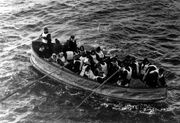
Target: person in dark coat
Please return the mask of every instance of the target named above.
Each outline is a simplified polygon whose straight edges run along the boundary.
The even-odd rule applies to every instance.
[[[116,57],[113,57],[108,64],[108,69],[107,78],[108,78],[112,75],[118,70],[119,70],[119,67],[118,62]],[[111,84],[115,84],[119,79],[119,73],[116,73],[112,78],[108,80],[108,83]]]
[[[58,53],[63,52],[63,46],[58,39],[55,39],[55,43],[53,47],[53,53],[60,54]]]
[[[167,86],[164,75],[164,70],[165,69],[161,68],[159,70],[159,85],[163,87]]]
[[[160,86],[159,85],[158,80],[159,72],[158,68],[154,65],[149,65],[145,72],[144,77],[143,75],[143,80],[148,87],[153,88]]]
[[[67,39],[67,42],[65,44],[65,51],[70,51],[77,52],[77,47],[76,40],[74,35],[72,35],[68,41]]]

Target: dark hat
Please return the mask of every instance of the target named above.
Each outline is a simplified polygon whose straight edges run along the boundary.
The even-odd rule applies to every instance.
[[[73,35],[72,34],[70,38],[74,39],[76,37]]]
[[[95,54],[95,50],[91,50],[91,54]]]
[[[44,27],[44,33],[48,33],[48,28],[46,27]]]
[[[117,57],[113,57],[111,60],[111,61],[116,62],[117,61]]]
[[[99,45],[96,49],[96,50],[98,53],[101,49]]]

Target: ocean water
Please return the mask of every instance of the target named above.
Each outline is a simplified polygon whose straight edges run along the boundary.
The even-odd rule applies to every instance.
[[[61,85],[48,78],[41,80],[32,86],[22,90],[0,103],[0,123],[133,123],[180,123],[180,35],[180,0],[0,0],[0,99],[13,92],[17,89],[23,87],[29,83],[39,79],[42,75],[35,70],[32,66],[29,59],[31,51],[31,42],[37,38],[41,34],[43,27],[47,26],[52,35],[52,39],[58,38],[61,42],[65,42],[72,34],[76,36],[79,44],[84,44],[99,45],[108,50],[112,50],[120,56],[131,54],[139,58],[147,57],[153,62],[166,70],[166,78],[168,86],[168,98],[161,102],[154,104],[134,104],[123,102],[113,102],[100,98],[95,95],[90,98],[77,109],[73,109],[89,94],[85,92]]]

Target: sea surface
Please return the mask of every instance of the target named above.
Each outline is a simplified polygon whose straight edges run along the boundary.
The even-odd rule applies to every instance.
[[[168,96],[166,100],[155,104],[134,104],[123,102],[112,102],[106,99],[96,97],[96,95],[92,96],[78,108],[74,109],[84,99],[88,96],[88,92],[83,92],[72,88],[61,85],[54,81],[48,78],[37,81],[34,85],[21,90],[0,103],[0,123],[180,123],[180,0],[0,0],[0,99],[20,88],[24,87],[29,83],[36,81],[43,76],[34,69],[31,64],[29,59],[31,51],[31,42],[39,37],[44,27],[48,27],[53,39],[57,38],[63,43],[68,39],[70,35],[75,35],[78,40],[78,44],[101,45],[104,49],[112,51],[120,56],[125,56],[129,54],[133,55],[140,59],[148,58],[153,62],[166,70],[165,74],[168,86]]]

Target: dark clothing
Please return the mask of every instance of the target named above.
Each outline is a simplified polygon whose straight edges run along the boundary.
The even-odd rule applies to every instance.
[[[146,84],[151,88],[154,88],[158,86],[158,74],[159,73],[155,72],[151,74],[148,74],[145,79]]]
[[[67,41],[64,46],[64,52],[69,51],[71,51],[76,52],[77,51],[77,47],[76,40],[67,40]]]
[[[166,83],[164,75],[163,76],[159,78],[159,83],[162,87],[167,86]]]
[[[40,47],[44,47],[44,49],[41,53],[41,57],[44,58],[50,58],[53,52],[52,47],[53,49],[53,45],[51,44],[42,43]]]
[[[119,69],[118,66],[114,65],[112,65],[114,64],[110,62],[109,66],[108,67],[108,71],[107,78],[108,78],[112,75]],[[119,79],[119,73],[117,72],[112,78],[108,80],[108,83],[112,84],[116,83]]]
[[[63,52],[63,45],[60,43],[56,44],[54,44],[53,48],[53,52],[57,54],[60,54],[58,53]]]

